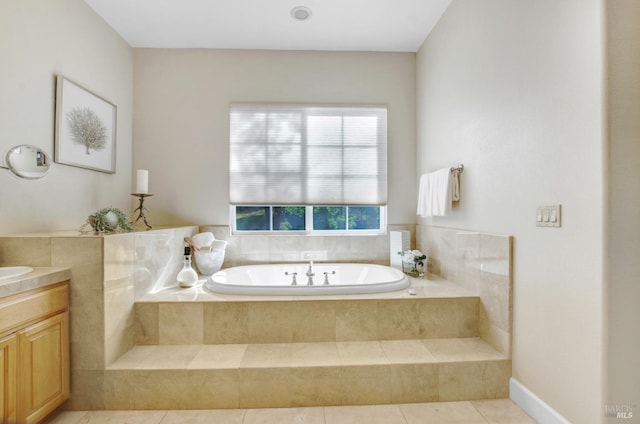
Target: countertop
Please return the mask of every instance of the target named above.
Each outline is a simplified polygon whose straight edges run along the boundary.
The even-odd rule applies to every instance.
[[[70,279],[71,275],[70,269],[65,267],[33,267],[33,272],[10,279],[0,281],[0,298],[2,298],[15,294],[65,281]]]

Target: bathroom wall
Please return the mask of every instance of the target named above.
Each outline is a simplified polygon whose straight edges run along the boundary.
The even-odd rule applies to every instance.
[[[383,104],[388,106],[389,185],[388,222],[392,224],[414,224],[415,217],[415,53],[404,53],[283,51],[135,49],[134,108],[134,168],[149,169],[150,192],[156,195],[148,200],[151,221],[163,225],[181,225],[186,223],[229,225],[228,186],[229,104],[233,102],[255,102],[355,104]]]
[[[461,200],[448,217],[418,220],[418,225],[513,235],[513,377],[571,422],[596,423],[602,421],[603,323],[603,149],[603,17],[601,0],[523,0],[512,2],[497,0],[472,1],[454,0],[417,55],[417,174],[463,162]],[[562,204],[562,228],[535,227],[537,205]]]
[[[640,422],[640,368],[637,363],[640,356],[640,332],[636,329],[640,318],[638,303],[640,296],[640,286],[638,280],[640,269],[637,252],[637,246],[640,239],[640,224],[638,219],[640,210],[640,160],[640,49],[640,2],[633,0],[607,0],[607,32],[609,100],[609,128],[610,146],[608,154],[609,175],[608,224],[608,268],[607,305],[608,336],[606,341],[607,353],[607,391],[605,397],[606,404],[612,406],[636,405],[633,415],[633,422]],[[619,418],[609,418],[608,423],[620,422]]]
[[[117,158],[115,174],[107,174],[54,163],[47,177],[36,181],[19,180],[6,170],[0,169],[0,234],[6,234],[73,229],[78,228],[89,214],[103,207],[112,206],[129,212],[131,204],[131,173],[133,66],[133,50],[81,0],[0,0],[0,156],[3,163],[5,153],[10,147],[21,144],[33,144],[44,150],[53,160],[54,148],[55,75],[61,74],[117,105]]]

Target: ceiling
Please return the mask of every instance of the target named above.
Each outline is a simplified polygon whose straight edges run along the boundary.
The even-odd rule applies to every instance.
[[[449,5],[452,0],[85,0],[87,4],[133,47],[164,48],[200,48],[298,50],[416,52]],[[297,6],[306,6],[312,10],[311,18],[305,21],[296,21],[291,16],[291,10]]]

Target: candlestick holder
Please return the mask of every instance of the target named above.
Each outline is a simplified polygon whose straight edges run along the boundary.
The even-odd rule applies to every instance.
[[[143,193],[131,193],[132,196],[139,198],[139,206],[134,211],[134,215],[136,211],[139,212],[137,218],[131,224],[137,223],[141,218],[146,226],[146,230],[152,229],[152,226],[149,224],[145,215],[145,211],[149,211],[144,205],[144,199],[147,197],[153,196],[153,194]]]

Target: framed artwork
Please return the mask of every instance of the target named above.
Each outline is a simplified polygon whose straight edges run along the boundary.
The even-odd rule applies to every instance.
[[[58,75],[56,81],[55,152],[54,159],[56,163],[79,167],[107,173],[115,173],[116,159],[116,125],[117,109],[115,105],[62,76]]]

